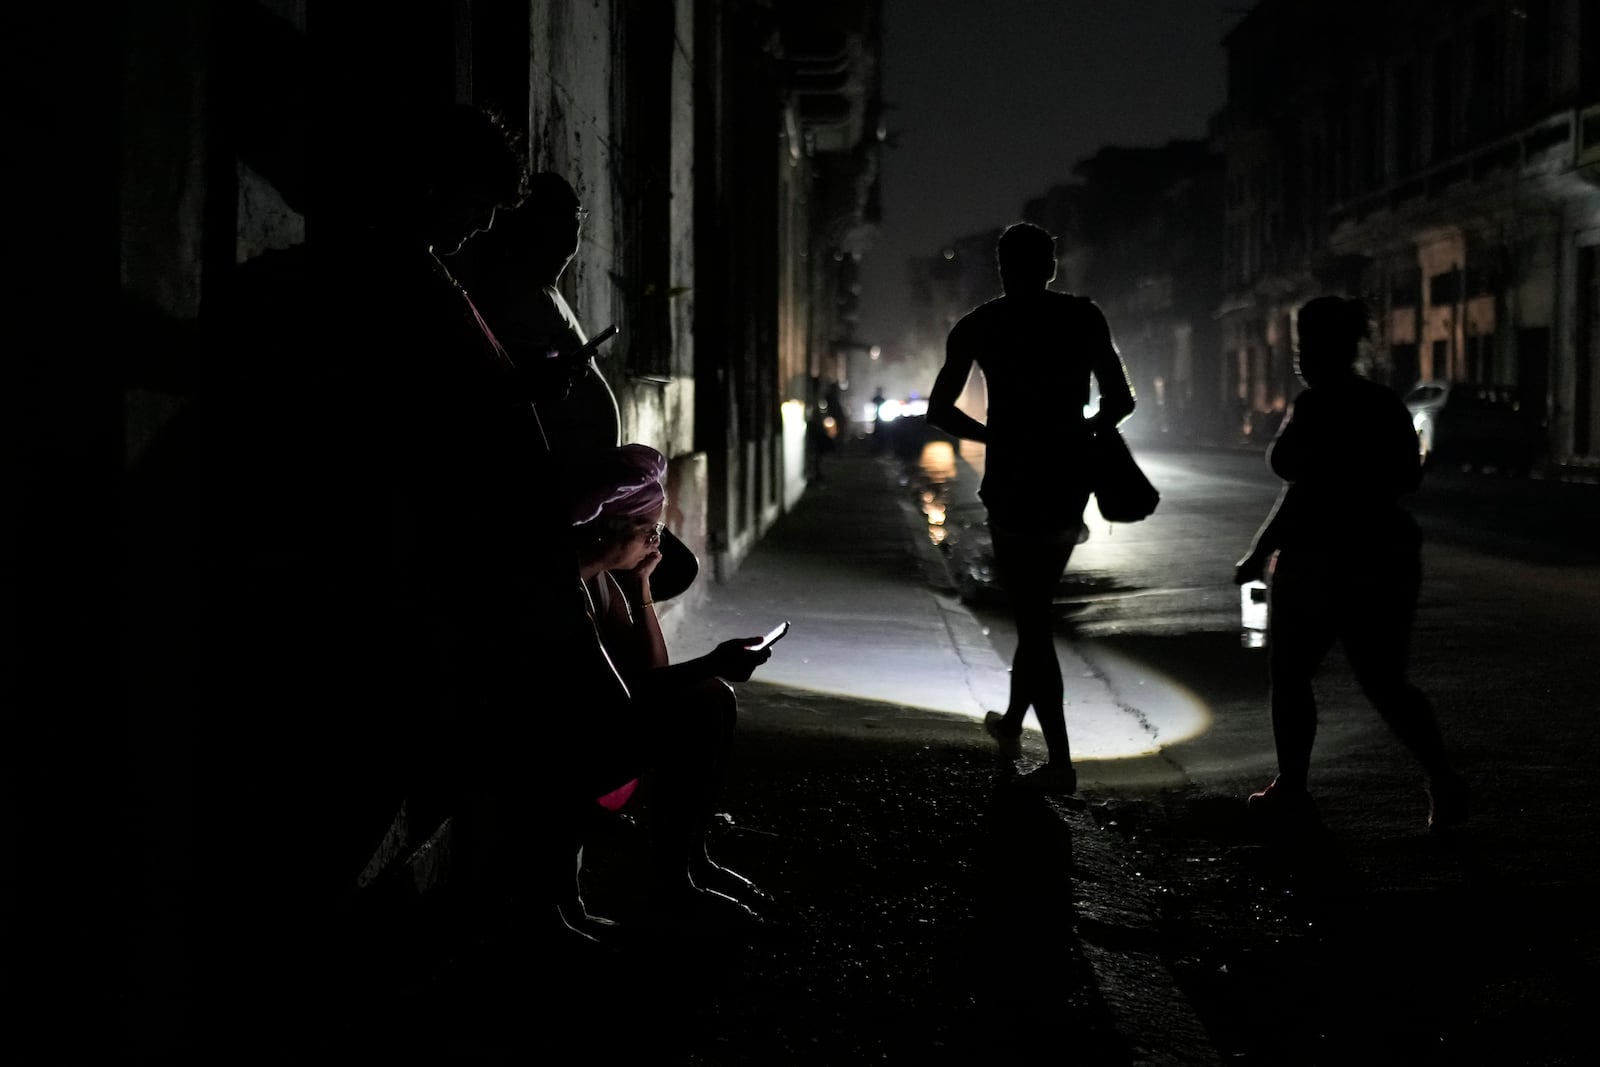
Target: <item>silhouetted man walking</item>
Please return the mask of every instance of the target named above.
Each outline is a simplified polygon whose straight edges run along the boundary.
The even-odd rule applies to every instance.
[[[1020,784],[1057,794],[1077,791],[1065,720],[1063,682],[1053,640],[1052,599],[1076,542],[1090,491],[1090,451],[1094,433],[1112,429],[1133,411],[1136,401],[1103,314],[1089,298],[1048,290],[1056,270],[1053,236],[1035,225],[1020,223],[1006,229],[996,245],[1003,295],[967,313],[948,334],[946,360],[931,391],[927,421],[955,436],[986,444],[985,472],[979,494],[987,510],[998,578],[1010,601],[1018,635],[1007,710],[987,713],[985,727],[1007,751],[1015,752],[1029,706],[1036,711],[1048,750],[1048,762],[1020,780]],[[981,422],[955,406],[974,364],[983,372],[988,394],[987,420]],[[1080,415],[1090,400],[1091,374],[1100,390],[1099,411],[1091,418]]]

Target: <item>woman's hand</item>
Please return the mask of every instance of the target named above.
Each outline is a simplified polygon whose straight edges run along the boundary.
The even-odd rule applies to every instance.
[[[750,647],[761,640],[760,636],[723,641],[707,657],[713,672],[716,676],[731,681],[744,682],[750,678],[755,669],[770,659],[772,652],[770,648],[756,650]]]
[[[658,548],[648,553],[633,567],[625,571],[613,571],[612,574],[632,605],[636,607],[643,601],[650,599],[650,577],[663,556]]]
[[[640,591],[649,591],[649,579],[662,559],[662,551],[657,547],[648,553],[629,571],[639,583]]]

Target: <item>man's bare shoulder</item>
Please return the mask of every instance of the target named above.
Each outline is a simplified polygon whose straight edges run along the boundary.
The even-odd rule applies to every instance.
[[[1049,290],[1046,295],[1051,299],[1055,309],[1066,314],[1100,317],[1103,313],[1099,305],[1089,296],[1077,293]]]
[[[959,318],[947,335],[947,345],[977,345],[992,332],[993,326],[998,320],[998,306],[1003,298],[997,298],[978,305]]]
[[[1004,297],[998,297],[978,305],[967,312],[958,320],[953,329],[980,327],[983,323],[992,319],[1002,312]]]

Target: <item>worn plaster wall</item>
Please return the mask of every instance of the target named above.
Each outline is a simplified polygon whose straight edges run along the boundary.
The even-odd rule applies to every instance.
[[[650,84],[628,61],[630,47],[639,47],[635,5],[621,0],[601,0],[581,5],[552,0],[535,0],[530,6],[529,160],[533,169],[560,172],[571,182],[589,212],[579,253],[562,280],[566,295],[589,333],[616,322],[623,331],[599,356],[601,368],[619,396],[625,438],[647,443],[675,457],[693,450],[693,312],[695,264],[693,238],[693,4],[672,5],[671,60],[662,84]],[[636,102],[629,94],[666,92],[671,129],[666,171],[671,193],[663,233],[650,236],[667,244],[667,278],[644,281],[667,294],[667,353],[663,365],[642,373],[631,322],[627,322],[627,286],[641,281],[627,276],[627,243],[643,236],[628,231],[628,198],[636,194],[632,170],[641,137],[628,126]]]
[[[622,331],[598,356],[599,365],[618,398],[624,440],[649,444],[669,456],[670,523],[702,560],[708,560],[706,457],[695,449],[695,371],[694,324],[697,270],[694,227],[695,4],[685,2],[647,10],[635,0],[597,0],[579,5],[559,0],[533,0],[529,5],[528,155],[531,169],[560,172],[573,186],[588,211],[579,252],[561,280],[566,296],[590,335],[615,322]],[[662,210],[640,212],[641,181],[666,181]],[[664,330],[656,336],[638,313],[644,300],[665,301]],[[664,248],[662,275],[641,276],[641,248]],[[693,590],[678,603],[662,606],[665,629],[700,593]],[[664,116],[668,130],[633,128],[640,115]],[[662,62],[639,62],[645,47]]]

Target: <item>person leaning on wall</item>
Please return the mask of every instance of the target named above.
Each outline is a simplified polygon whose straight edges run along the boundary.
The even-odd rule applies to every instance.
[[[567,465],[580,453],[618,448],[623,442],[621,415],[615,395],[599,365],[603,350],[572,360],[590,339],[560,285],[582,247],[583,227],[589,213],[570,181],[548,170],[528,177],[526,195],[515,209],[501,212],[492,230],[474,241],[451,260],[535,398],[547,442],[558,464]],[[698,577],[699,563],[692,550],[667,526],[661,536],[662,559],[653,578],[655,599],[665,601],[682,595]]]

